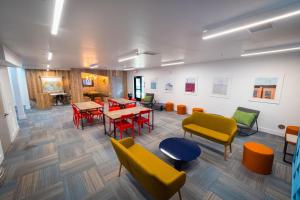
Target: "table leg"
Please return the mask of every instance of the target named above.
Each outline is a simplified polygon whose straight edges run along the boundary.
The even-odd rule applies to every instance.
[[[105,136],[107,134],[106,129],[105,115],[103,113],[103,118],[104,130]]]
[[[177,160],[175,160],[174,163],[174,168],[180,171],[181,170],[182,162]]]
[[[116,138],[116,125],[115,124],[116,120],[113,120],[114,128],[114,138]]]
[[[84,129],[83,120],[82,116],[81,118],[81,123],[82,131]],[[81,113],[81,115],[82,115],[82,114]]]
[[[152,120],[151,124],[152,126],[152,130],[154,130],[154,110],[152,108]]]

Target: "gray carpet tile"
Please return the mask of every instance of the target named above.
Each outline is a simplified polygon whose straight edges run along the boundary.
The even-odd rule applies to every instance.
[[[27,112],[28,119],[19,121],[21,130],[11,148],[6,154],[2,165],[5,169],[6,176],[0,189],[0,199],[64,199],[68,200],[85,199],[102,199],[107,200],[120,199],[152,199],[126,170],[122,169],[121,177],[117,177],[119,163],[109,140],[109,136],[104,135],[103,125],[97,121],[83,130],[75,128],[72,121],[72,109],[68,106],[58,106],[46,111],[31,110]],[[291,181],[291,166],[282,161],[284,138],[260,132],[248,137],[237,136],[232,146],[234,151],[229,155],[228,161],[223,161],[223,146],[196,136],[190,137],[188,134],[186,138],[197,143],[202,151],[199,158],[183,166],[183,170],[187,172],[187,179],[182,191],[183,199],[203,199],[207,200],[234,199],[290,199]],[[183,137],[183,132],[181,128],[181,122],[187,115],[181,116],[173,112],[155,111],[155,128],[150,134],[145,126],[142,130],[139,137],[135,128],[135,141],[143,146],[171,165],[172,161],[162,154],[158,148],[160,142],[164,139],[170,137]],[[243,149],[243,143],[247,141],[256,141],[267,145],[273,148],[275,152],[273,171],[271,175],[259,175],[248,170],[241,164]],[[179,199],[176,194],[171,199]],[[288,149],[293,152],[293,147]]]

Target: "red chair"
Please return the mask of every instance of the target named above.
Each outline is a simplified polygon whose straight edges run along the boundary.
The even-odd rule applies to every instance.
[[[119,104],[113,100],[112,99],[108,99],[109,108],[114,107],[119,107]]]
[[[134,103],[130,104],[125,105],[125,108],[131,108],[136,107],[136,104]]]
[[[93,120],[94,116],[95,117],[99,119],[100,120],[102,118],[103,114],[102,110],[100,108],[98,109],[92,110],[88,112],[91,116]]]
[[[122,139],[122,133],[125,129],[127,133],[128,128],[129,129],[132,129],[132,138],[134,138],[134,114],[129,114],[127,115],[122,115],[120,120],[115,122],[116,129],[119,129],[120,135],[120,139]]]
[[[139,117],[135,118],[135,122],[137,123],[138,127],[138,133],[140,136],[140,130],[142,126],[142,129],[144,124],[148,125],[148,129],[149,133],[151,132],[150,123],[150,110],[145,110],[147,111],[140,111],[138,116]]]
[[[120,110],[120,107],[110,107],[109,110],[109,112],[113,111]],[[109,119],[109,132],[111,132],[111,126],[114,122],[114,120],[113,119]]]
[[[77,107],[73,104],[70,105],[72,105],[73,113],[73,122],[76,127],[79,128],[79,121],[82,119],[87,119],[88,122],[91,122],[92,120],[92,118],[90,114],[88,113],[83,113],[79,111]]]

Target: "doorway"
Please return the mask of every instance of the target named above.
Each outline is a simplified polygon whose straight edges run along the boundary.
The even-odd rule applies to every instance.
[[[0,86],[0,128],[1,126],[0,135],[0,139],[2,147],[4,154],[7,151],[11,144],[10,136],[7,121],[7,113],[5,113],[3,101],[1,90],[1,84]]]
[[[144,98],[144,77],[142,76],[135,76],[134,79],[134,96],[137,101],[141,101],[142,98]]]

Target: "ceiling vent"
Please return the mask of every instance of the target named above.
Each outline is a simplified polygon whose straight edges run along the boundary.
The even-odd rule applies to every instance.
[[[265,24],[258,26],[250,28],[249,31],[250,33],[254,33],[267,30],[274,28],[273,27],[271,23],[266,23],[268,24]]]

